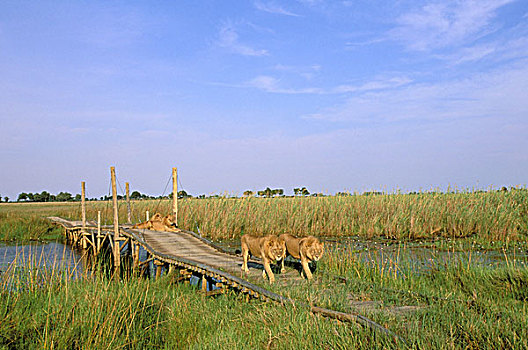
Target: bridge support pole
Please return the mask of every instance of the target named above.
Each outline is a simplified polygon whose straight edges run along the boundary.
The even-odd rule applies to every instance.
[[[81,183],[81,204],[82,220],[82,224],[81,241],[83,250],[87,249],[88,244],[87,243],[87,238],[84,236],[88,233],[86,233],[86,213],[85,192],[85,183],[83,180]]]
[[[96,255],[98,255],[100,251],[101,247],[101,236],[102,238],[101,231],[101,211],[98,211],[97,224],[97,232],[96,251]]]
[[[129,184],[130,183],[126,182],[126,193],[127,211],[127,224],[131,224],[131,213],[130,196]]]
[[[114,263],[115,271],[119,273],[120,267],[120,246],[119,227],[119,223],[117,199],[116,177],[115,172],[115,167],[111,167],[111,173],[112,193],[113,201],[114,223]]]
[[[177,202],[178,196],[177,175],[177,169],[175,166],[173,169],[172,167],[172,172],[173,192],[173,219],[176,224],[176,227],[178,227],[178,207]]]
[[[156,260],[155,259],[154,264],[156,271],[155,275],[155,279],[158,279],[161,275],[163,266],[166,265],[163,262]]]
[[[205,275],[202,275],[201,284],[201,288],[202,292],[206,293],[207,291],[207,279]]]

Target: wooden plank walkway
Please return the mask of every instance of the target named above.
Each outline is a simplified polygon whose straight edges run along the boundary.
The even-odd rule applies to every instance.
[[[231,288],[255,298],[306,307],[314,313],[341,320],[354,322],[385,334],[394,339],[402,340],[389,330],[361,315],[340,312],[302,303],[272,292],[255,284],[256,281],[262,282],[262,273],[263,267],[258,260],[250,259],[248,266],[250,270],[250,274],[242,274],[241,268],[242,262],[242,257],[224,250],[193,232],[178,229],[178,232],[164,232],[141,229],[132,229],[130,225],[120,225],[120,233],[129,244],[143,247],[158,264],[164,264],[175,267],[187,272],[186,275],[200,275],[204,280],[208,279],[211,283],[222,289]],[[94,241],[96,236],[94,232],[97,228],[96,224],[88,221],[84,227],[82,221],[72,221],[57,217],[47,217],[51,222],[63,226],[68,237],[75,236],[74,242],[79,242],[91,236]],[[276,282],[290,283],[301,278],[297,271],[291,270],[284,274],[275,274]],[[101,226],[102,234],[105,238],[113,236],[113,226]],[[96,247],[95,242],[90,242],[91,246]]]
[[[250,259],[248,265],[250,269],[249,274],[242,274],[241,266],[243,261],[242,256],[231,253],[190,231],[180,230],[177,232],[164,232],[141,229],[136,229],[124,228],[124,231],[134,232],[141,237],[144,241],[148,245],[159,254],[170,256],[180,260],[183,259],[205,265],[254,282],[263,282],[262,275],[263,267],[259,260],[255,259]],[[300,274],[293,270],[289,270],[287,273],[275,275],[278,283],[282,280],[290,281],[295,280],[302,281]]]

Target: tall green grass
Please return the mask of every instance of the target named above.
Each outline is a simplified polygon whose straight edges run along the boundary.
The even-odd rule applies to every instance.
[[[39,259],[30,259],[24,264],[19,262],[23,269],[6,271],[1,277],[0,290],[0,348],[25,349],[57,348],[62,349],[140,348],[145,349],[161,348],[180,349],[250,349],[268,348],[281,349],[304,348],[358,348],[362,345],[385,344],[389,340],[377,338],[367,330],[337,323],[312,315],[306,310],[255,301],[246,304],[245,299],[231,293],[215,298],[207,298],[194,287],[179,284],[174,286],[170,275],[155,281],[134,278],[127,280],[106,279],[102,274],[87,274],[74,279],[65,278],[63,274],[51,274],[42,279],[35,273],[25,273],[42,267],[34,263]]]
[[[507,192],[473,192],[365,195],[285,198],[227,198],[185,199],[179,201],[178,225],[183,228],[201,233],[215,240],[239,238],[243,233],[260,234],[275,234],[288,233],[296,235],[337,236],[359,236],[364,238],[383,237],[391,239],[415,239],[476,237],[482,240],[508,242],[522,241],[528,239],[528,189],[518,189]],[[49,204],[27,204],[0,204],[0,216],[4,212],[21,212],[44,216],[55,215],[80,220],[81,210],[79,203]],[[152,215],[157,211],[166,214],[172,212],[172,201],[167,200],[132,201],[132,223],[145,219],[145,210]],[[113,217],[111,201],[101,202],[87,202],[87,218],[94,221],[97,217],[97,211],[101,211],[104,223],[112,224]],[[127,215],[127,207],[124,201],[120,201],[119,208],[120,221],[125,223]],[[0,223],[0,237],[7,229]]]
[[[94,348],[262,349],[351,349],[393,348],[430,349],[484,349],[507,348],[520,349],[528,347],[528,307],[528,269],[514,263],[493,269],[474,266],[470,258],[433,265],[430,269],[416,273],[408,260],[406,248],[402,248],[398,257],[388,261],[372,259],[348,249],[329,249],[320,263],[313,282],[293,283],[277,283],[271,286],[263,280],[261,285],[301,301],[345,312],[359,312],[399,335],[406,343],[399,343],[357,325],[340,322],[312,314],[302,306],[284,306],[271,302],[249,301],[231,292],[216,298],[207,298],[194,287],[181,284],[172,284],[172,275],[167,275],[155,281],[135,278],[119,280],[108,278],[103,274],[84,274],[74,279],[67,277],[73,274],[42,271],[38,257],[18,262],[17,267],[0,274],[0,348],[57,348],[61,349]]]

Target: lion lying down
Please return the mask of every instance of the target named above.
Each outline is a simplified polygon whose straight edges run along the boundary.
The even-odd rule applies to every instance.
[[[168,215],[163,217],[160,213],[156,213],[151,219],[142,223],[136,224],[131,228],[144,229],[157,231],[180,232],[176,228],[176,224],[173,220],[173,215]]]
[[[287,254],[296,259],[300,259],[304,274],[308,280],[311,280],[313,276],[308,265],[309,262],[314,261],[318,261],[322,256],[324,252],[324,243],[321,243],[315,236],[309,236],[301,238],[298,238],[289,234],[283,234],[279,236],[279,240],[285,245],[286,251],[282,259],[282,267],[281,272],[285,273],[284,260]]]
[[[269,235],[262,237],[246,234],[241,237],[241,247],[243,258],[242,270],[246,273],[250,272],[247,265],[249,255],[251,255],[262,259],[264,267],[261,277],[266,278],[266,272],[271,284],[276,280],[270,266],[270,262],[280,261],[286,253],[284,244],[274,235]]]

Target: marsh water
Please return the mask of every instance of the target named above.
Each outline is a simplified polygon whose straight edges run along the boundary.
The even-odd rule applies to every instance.
[[[355,237],[339,238],[322,239],[325,243],[325,251],[341,251],[346,256],[352,255],[375,266],[386,267],[396,264],[403,264],[411,270],[417,273],[428,270],[432,268],[454,263],[467,264],[492,268],[503,266],[528,266],[528,252],[525,247],[513,246],[506,248],[487,249],[477,244],[458,248],[454,241],[444,240],[439,243],[430,241],[398,242],[380,239],[368,240]],[[233,252],[241,247],[239,240],[216,242],[216,244],[229,251]]]
[[[384,240],[367,240],[348,237],[350,238],[330,238],[324,239],[326,251],[341,251],[347,256],[352,255],[377,267],[388,268],[396,264],[403,264],[409,269],[417,273],[446,264],[457,263],[484,266],[492,268],[509,265],[522,266],[528,266],[528,251],[519,247],[511,247],[507,249],[485,249],[477,245],[466,249],[450,247],[450,242],[445,242],[439,247],[433,242],[396,242]],[[0,274],[16,269],[20,272],[36,266],[49,272],[51,271],[63,273],[74,278],[82,273],[86,263],[81,253],[60,242],[33,242],[25,245],[9,245],[0,243]],[[214,242],[214,243],[224,249],[233,252],[240,248],[239,240]]]
[[[82,273],[83,269],[83,260],[81,254],[64,243],[50,241],[52,242],[31,242],[27,244],[8,245],[0,242],[0,273],[16,270],[23,273],[28,269],[32,269],[38,267],[48,273],[56,273],[58,272],[66,274],[70,277],[75,277]]]

